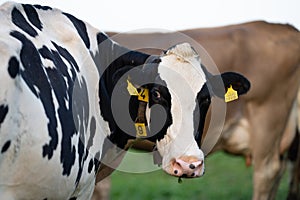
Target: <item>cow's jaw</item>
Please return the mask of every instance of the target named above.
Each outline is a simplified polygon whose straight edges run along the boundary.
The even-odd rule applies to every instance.
[[[194,116],[197,104],[196,97],[198,92],[199,92],[206,81],[204,73],[201,70],[200,63],[197,57],[192,56],[184,59],[175,54],[170,53],[163,57],[158,69],[159,76],[164,80],[171,95],[171,107],[172,123],[168,128],[165,137],[161,140],[157,141],[157,148],[162,157],[162,166],[163,170],[170,174],[175,176],[198,177],[203,175],[204,171],[204,154],[199,148],[194,138],[194,134],[198,127],[195,124]],[[183,62],[178,62],[181,58]]]

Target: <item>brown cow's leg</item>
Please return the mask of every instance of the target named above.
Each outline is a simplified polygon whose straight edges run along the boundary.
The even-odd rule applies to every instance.
[[[298,132],[292,144],[288,154],[289,156],[289,158],[292,164],[291,171],[291,176],[289,192],[287,200],[299,200],[300,198],[300,137],[299,132]]]
[[[291,172],[290,188],[289,189],[288,200],[293,200],[295,199],[300,200],[300,89],[298,90],[297,101],[297,117],[296,135],[290,148],[288,153],[289,159],[292,163]]]
[[[276,153],[271,153],[276,155],[269,156],[267,156],[271,158],[262,159],[261,161],[255,160],[255,155],[254,158],[254,174],[253,181],[254,187],[253,200],[265,200],[274,199],[274,193],[276,193],[280,179],[281,175],[280,177],[281,165],[279,159],[275,157],[277,157]]]
[[[91,200],[109,200],[110,198],[111,179],[110,177],[111,176],[107,177],[103,180],[97,183],[95,187],[93,195]]]
[[[279,182],[281,177],[282,165],[280,158],[280,142],[282,138],[285,123],[279,120],[287,119],[288,113],[290,111],[285,111],[277,108],[278,110],[274,109],[274,106],[271,104],[260,109],[259,106],[255,105],[257,111],[252,113],[253,109],[249,109],[252,121],[250,122],[253,129],[251,140],[251,145],[253,160],[254,169],[253,180],[254,189],[253,196],[253,200],[266,200],[273,199],[277,190]]]
[[[280,182],[283,176],[286,169],[287,163],[287,158],[282,156],[280,158],[280,168],[278,173],[275,178],[275,181],[274,181],[272,189],[269,196],[269,199],[275,199],[277,194],[278,189],[280,184]]]

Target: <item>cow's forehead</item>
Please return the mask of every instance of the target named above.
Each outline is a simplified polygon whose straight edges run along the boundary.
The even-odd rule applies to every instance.
[[[198,55],[191,46],[187,43],[182,43],[184,44],[177,45],[169,49],[166,53],[162,58],[162,62],[160,64],[158,68],[158,72],[160,76],[166,83],[169,89],[175,91],[180,90],[191,90],[191,91],[195,97],[206,81],[205,74],[202,70],[200,60]]]

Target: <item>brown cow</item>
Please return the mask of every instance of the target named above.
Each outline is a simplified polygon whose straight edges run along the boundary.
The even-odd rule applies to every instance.
[[[295,103],[300,81],[300,32],[290,25],[274,24],[261,21],[215,28],[195,29],[169,33],[154,33],[140,34],[136,33],[120,34],[110,33],[114,41],[133,49],[138,49],[153,53],[160,54],[161,50],[183,41],[191,43],[194,47],[200,44],[205,48],[221,72],[228,71],[237,71],[247,76],[252,84],[252,88],[249,93],[238,101],[230,103],[227,107],[227,115],[221,138],[213,151],[222,150],[233,154],[245,156],[248,164],[252,163],[254,167],[253,182],[253,199],[274,199],[284,167],[283,155],[290,145],[295,135],[296,119],[297,112],[291,112]],[[206,60],[202,62],[209,68],[211,64]]]

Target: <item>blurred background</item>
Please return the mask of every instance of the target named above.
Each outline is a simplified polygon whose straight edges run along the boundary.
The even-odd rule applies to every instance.
[[[253,20],[266,20],[270,22],[290,23],[300,29],[300,18],[299,14],[300,2],[299,0],[232,0],[222,1],[224,0],[186,0],[182,1],[160,0],[150,0],[146,1],[138,0],[119,0],[99,1],[95,4],[95,0],[16,0],[17,2],[30,3],[45,4],[50,6],[59,8],[74,15],[90,23],[94,26],[103,31],[114,31],[119,32],[132,31],[138,29],[163,29],[173,31],[192,28],[207,27],[224,25],[243,22]],[[6,1],[0,0],[1,4]]]

